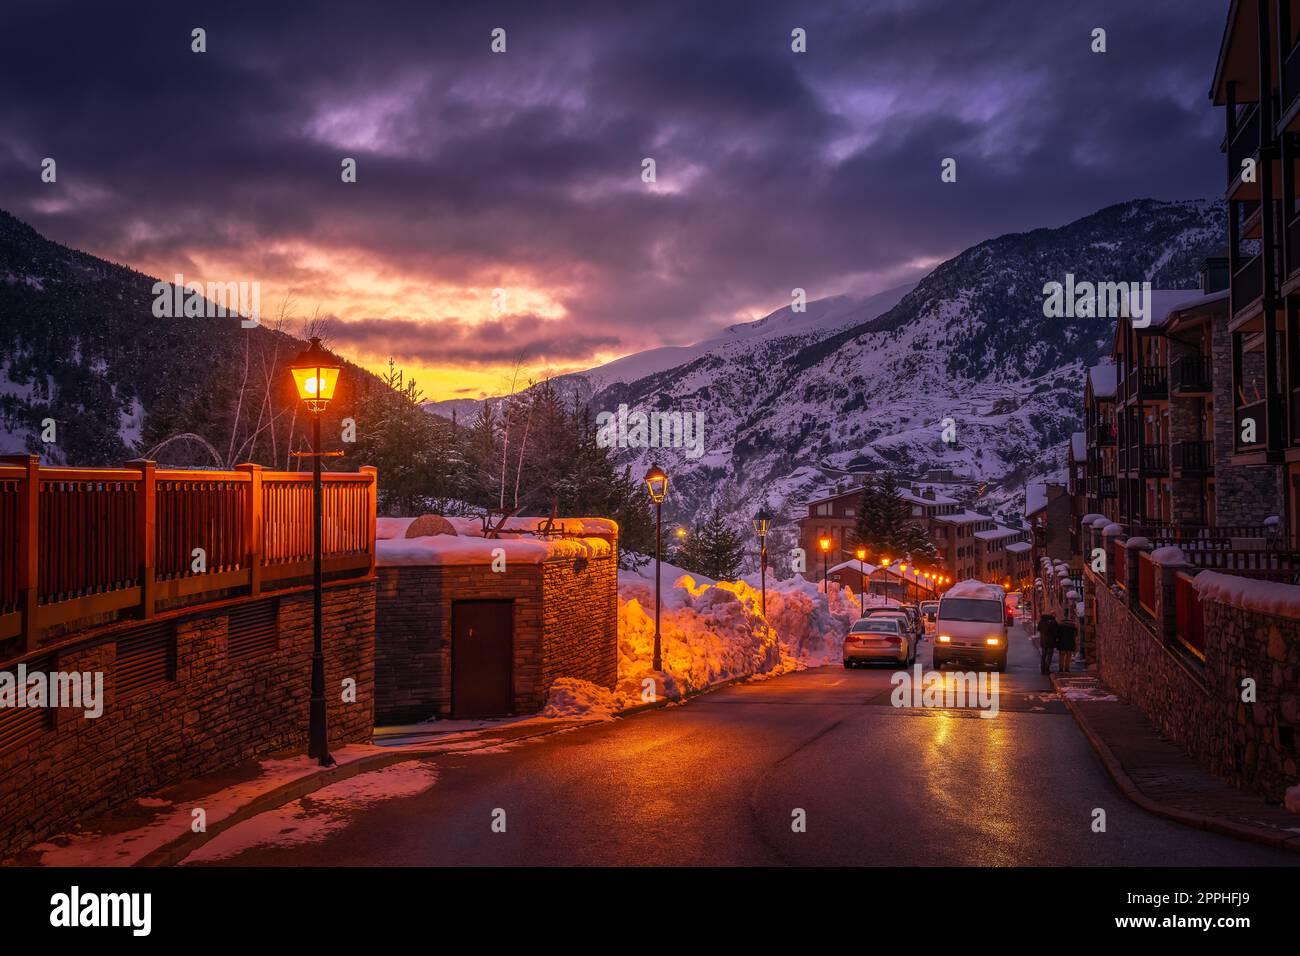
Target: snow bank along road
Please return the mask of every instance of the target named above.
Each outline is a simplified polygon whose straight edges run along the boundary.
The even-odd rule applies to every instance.
[[[892,669],[852,670],[830,667],[727,688],[680,707],[652,711],[495,753],[452,755],[438,759],[435,785],[356,807],[342,827],[323,827],[318,839],[250,847],[219,862],[250,865],[669,864],[1009,865],[1094,864],[1168,865],[1297,864],[1296,855],[1192,829],[1146,814],[1119,794],[1065,708],[1038,671],[1037,653],[1019,627],[1013,632],[1010,672],[1001,676],[1001,712],[987,720],[971,711],[896,709],[890,703]],[[1093,808],[1106,810],[1106,833],[1092,832]],[[806,833],[791,832],[792,812],[806,812]],[[505,833],[492,830],[499,809],[505,811]],[[928,665],[931,651],[928,641],[919,660]]]

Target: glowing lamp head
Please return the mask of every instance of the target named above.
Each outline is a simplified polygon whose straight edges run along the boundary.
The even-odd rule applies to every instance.
[[[341,365],[338,360],[321,347],[319,338],[312,337],[308,348],[297,356],[289,365],[300,398],[314,411],[321,411],[334,396]]]
[[[753,519],[753,524],[756,532],[760,538],[766,537],[768,532],[771,516],[764,508],[759,511]]]
[[[856,556],[859,561],[865,561],[866,555],[866,548],[858,548],[855,553]]]
[[[668,483],[668,475],[657,465],[652,465],[645,475],[645,480],[651,500],[656,504],[661,504],[666,498]]]
[[[678,538],[686,538],[687,532],[685,528],[680,527],[676,529],[675,533]]]
[[[832,543],[830,538],[823,537],[819,539],[819,544],[820,550],[824,553],[829,552]]]
[[[891,560],[887,557],[883,557],[880,562],[882,567],[887,568],[890,566]]]
[[[907,563],[901,563],[899,566],[900,573],[906,573],[908,568]]]

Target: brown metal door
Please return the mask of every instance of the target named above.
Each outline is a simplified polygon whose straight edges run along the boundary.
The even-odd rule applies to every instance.
[[[459,601],[453,604],[452,684],[452,711],[455,718],[509,716],[513,711],[512,660],[513,656],[512,601]]]

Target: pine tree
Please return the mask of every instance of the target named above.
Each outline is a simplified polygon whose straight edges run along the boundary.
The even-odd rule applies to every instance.
[[[864,481],[855,528],[856,543],[867,549],[869,559],[889,557],[895,560],[909,558],[914,562],[933,559],[936,553],[933,545],[922,526],[912,518],[909,505],[903,498],[894,472],[887,471],[878,478],[868,475]]]
[[[745,551],[745,539],[730,528],[723,519],[719,511],[714,509],[706,520],[692,527],[675,556],[683,568],[717,580],[727,580],[735,577],[743,559]]]

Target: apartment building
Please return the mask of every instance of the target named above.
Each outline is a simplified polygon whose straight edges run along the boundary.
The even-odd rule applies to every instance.
[[[1113,362],[1108,360],[1089,369],[1085,381],[1085,513],[1102,514],[1114,521],[1119,521],[1116,481],[1117,469],[1117,432],[1115,414],[1116,368]]]
[[[1029,577],[1031,565],[1027,530],[1001,526],[991,515],[966,509],[956,500],[919,485],[899,490],[914,519],[934,544],[936,552],[935,566],[955,582],[970,578],[1015,584]],[[826,537],[832,543],[825,562],[832,567],[852,558],[856,542],[854,536],[861,493],[860,488],[856,487],[808,501],[808,515],[800,519],[800,544],[809,558],[805,578],[819,581],[823,570],[819,540]]]
[[[1210,92],[1213,104],[1224,107],[1229,288],[1225,375],[1230,382],[1230,459],[1234,464],[1253,467],[1240,475],[1243,493],[1230,495],[1220,480],[1217,497],[1221,515],[1234,523],[1254,522],[1268,513],[1279,515],[1292,545],[1297,541],[1296,515],[1300,512],[1300,223],[1297,177],[1300,142],[1300,4],[1293,0],[1235,0],[1230,6]]]

